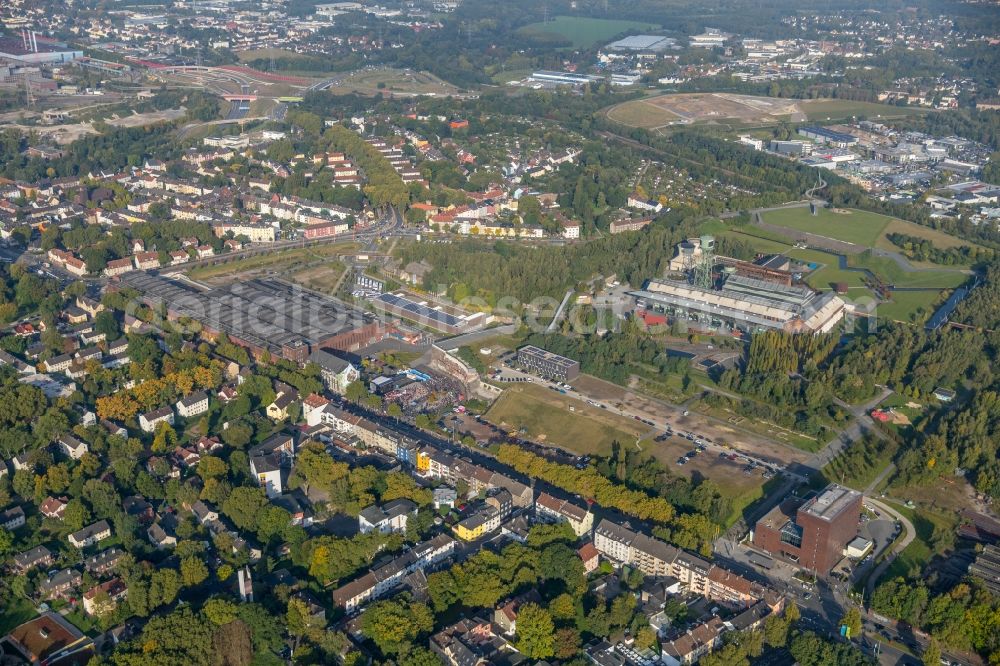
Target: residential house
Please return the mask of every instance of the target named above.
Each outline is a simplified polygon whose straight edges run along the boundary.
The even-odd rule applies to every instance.
[[[62,354],[46,360],[43,364],[43,366],[46,372],[64,372],[72,366],[73,362],[73,357],[69,354]]]
[[[264,488],[268,498],[274,498],[282,494],[284,486],[282,480],[283,469],[280,455],[276,453],[267,453],[262,455],[258,455],[250,457],[250,471],[260,487]]]
[[[294,402],[298,399],[298,393],[293,389],[283,390],[276,394],[276,398],[266,408],[266,415],[273,420],[277,421],[286,420],[289,416],[289,409]]]
[[[82,582],[82,576],[80,572],[74,569],[66,568],[52,574],[38,584],[37,589],[39,596],[43,599],[47,599],[60,598],[66,596],[68,592],[78,587]]]
[[[95,586],[83,594],[83,604],[84,612],[88,615],[102,615],[113,611],[116,607],[118,602],[127,596],[128,588],[124,581],[118,577]]]
[[[159,549],[173,548],[177,543],[177,538],[173,531],[174,525],[164,517],[158,522],[152,524],[147,530],[147,537],[152,545]]]
[[[101,520],[67,536],[69,543],[80,550],[110,537],[112,533],[110,525],[107,520]]]
[[[135,267],[140,270],[150,270],[159,268],[160,264],[158,252],[141,252],[134,255],[134,259]]]
[[[448,666],[464,666],[502,662],[504,653],[514,651],[507,641],[494,634],[490,621],[486,617],[479,616],[469,619],[463,618],[434,635],[430,638],[430,648]]]
[[[668,666],[678,666],[694,664],[702,657],[712,652],[722,644],[722,635],[726,630],[725,624],[718,616],[714,616],[707,621],[666,642],[661,644],[661,660]]]
[[[562,500],[542,491],[535,500],[535,511],[537,519],[545,521],[567,522],[573,530],[577,537],[590,533],[593,527],[593,515],[588,507],[578,505],[568,500]]]
[[[123,508],[126,514],[136,519],[140,525],[147,525],[151,523],[155,520],[155,512],[153,506],[141,496],[136,495],[127,497],[123,500]]]
[[[537,589],[531,589],[530,591],[515,598],[502,603],[498,606],[494,613],[494,622],[502,630],[505,635],[514,636],[516,632],[516,621],[518,612],[521,606],[528,602],[539,604],[543,603]]]
[[[207,504],[201,500],[197,500],[191,507],[191,510],[195,518],[199,524],[204,525],[219,520],[219,514]]]
[[[87,557],[84,561],[85,569],[93,575],[98,576],[105,574],[114,569],[124,556],[125,552],[121,549],[117,547],[110,547],[94,555]]]
[[[40,506],[40,512],[45,517],[61,521],[64,515],[67,503],[67,498],[57,498],[49,496],[44,500]]]
[[[587,542],[576,551],[583,562],[585,573],[588,575],[597,569],[600,563],[600,555],[597,549],[592,542]]]
[[[443,534],[417,544],[412,548],[384,564],[374,567],[361,577],[342,586],[333,592],[333,601],[336,606],[343,609],[349,614],[353,614],[369,601],[380,597],[400,584],[408,574],[419,570],[424,571],[436,566],[454,553],[456,542],[448,536]]]
[[[174,425],[174,412],[170,406],[164,406],[155,410],[140,415],[138,420],[140,427],[144,432],[149,433],[155,432],[157,425],[162,422]]]
[[[358,518],[360,532],[364,534],[374,531],[382,533],[399,532],[406,532],[408,518],[416,514],[417,510],[416,504],[406,498],[400,498],[386,503],[381,507],[374,505],[367,507],[360,512]]]
[[[29,550],[14,555],[13,560],[13,564],[15,572],[22,575],[35,568],[42,568],[50,566],[54,560],[52,552],[44,546],[38,546]]]
[[[12,531],[24,526],[26,521],[23,509],[19,506],[15,506],[0,512],[0,527],[8,531]]]
[[[183,398],[176,403],[177,413],[186,418],[190,418],[204,413],[208,411],[209,405],[208,395],[203,391],[199,390],[194,392]]]
[[[310,502],[302,491],[298,490],[289,493],[285,493],[271,500],[274,505],[287,511],[290,516],[290,524],[305,527],[309,527],[313,525],[314,517]]]
[[[57,441],[57,445],[62,452],[71,459],[78,460],[90,450],[87,444],[70,435],[61,435]]]
[[[315,393],[306,397],[303,401],[303,409],[302,414],[305,421],[310,427],[318,425],[322,420],[322,415],[325,408],[330,402],[327,398]]]
[[[224,447],[217,437],[214,436],[210,437],[202,436],[196,443],[196,450],[201,455],[208,455],[223,449]]]

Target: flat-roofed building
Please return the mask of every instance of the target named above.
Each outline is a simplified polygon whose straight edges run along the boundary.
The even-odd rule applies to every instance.
[[[123,283],[138,290],[147,304],[154,307],[165,306],[170,319],[189,317],[201,323],[207,335],[227,334],[231,341],[247,348],[257,357],[266,351],[275,356],[302,363],[306,361],[311,351],[322,347],[351,352],[382,338],[384,330],[379,321],[341,302],[275,279],[261,279],[235,283],[214,289],[204,290],[157,275],[135,273],[122,276]]]
[[[726,274],[719,288],[707,288],[678,279],[649,279],[643,290],[630,292],[641,310],[664,313],[672,320],[685,322],[688,327],[711,332],[741,331],[747,333],[769,330],[779,330],[791,333],[806,333],[817,334],[829,332],[843,319],[847,311],[846,303],[833,292],[817,292],[804,285],[786,285],[771,281],[734,274]]]
[[[755,546],[773,556],[792,561],[802,567],[826,575],[842,557],[846,546],[857,536],[862,502],[862,493],[832,483],[821,492],[798,506],[793,502],[782,503],[758,521],[753,534],[753,542]]]
[[[517,361],[519,365],[544,377],[560,381],[569,381],[579,376],[580,366],[578,361],[553,353],[532,345],[526,345],[517,350]]]

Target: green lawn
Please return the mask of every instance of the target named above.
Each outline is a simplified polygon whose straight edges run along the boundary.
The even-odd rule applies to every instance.
[[[900,576],[906,576],[912,571],[921,572],[935,555],[930,544],[935,527],[946,530],[954,530],[958,523],[957,513],[949,515],[920,508],[916,509],[911,509],[902,504],[892,501],[892,507],[911,520],[916,531],[916,537],[897,557],[879,580],[885,581]]]
[[[932,314],[935,307],[939,302],[947,297],[948,292],[923,291],[919,292],[897,292],[892,293],[892,300],[888,302],[879,304],[877,308],[877,316],[884,319],[915,323],[922,323]]]
[[[904,107],[868,102],[837,99],[822,99],[818,100],[804,100],[800,106],[810,120],[840,120],[863,115],[873,119],[880,117],[885,118],[896,118],[927,113],[929,110],[913,107]]]
[[[872,256],[869,252],[848,257],[848,265],[855,267],[866,268],[886,283],[895,285],[899,287],[929,289],[952,289],[962,284],[968,280],[969,276],[959,271],[938,270],[905,271],[896,262],[888,258]]]
[[[790,208],[764,213],[764,222],[861,245],[865,247],[873,247],[887,225],[893,218],[863,211],[853,210],[842,213],[835,213],[831,209],[819,208],[816,215],[811,214],[809,208]]]
[[[541,22],[527,25],[518,30],[522,33],[530,33],[541,36],[548,34],[556,35],[572,41],[572,48],[588,48],[600,42],[609,41],[611,38],[630,30],[647,31],[654,31],[659,30],[661,26],[635,21],[563,16],[558,16],[546,23]]]
[[[582,455],[608,454],[612,440],[616,440],[630,445],[650,429],[636,421],[588,405],[583,401],[531,383],[511,383],[484,416],[487,420],[508,431],[525,430],[528,438],[541,442],[553,444]]]

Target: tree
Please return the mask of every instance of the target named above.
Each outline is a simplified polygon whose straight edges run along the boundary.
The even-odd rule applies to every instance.
[[[169,666],[173,664],[189,664],[193,666],[210,666],[212,662],[212,625],[206,622],[189,608],[181,608],[164,615],[151,618],[145,626],[137,640],[122,644],[119,649],[113,654],[111,662],[117,666]],[[132,590],[130,585],[130,603]]]
[[[177,443],[177,436],[175,431],[171,425],[165,421],[157,424],[155,433],[151,448],[153,452],[160,453],[164,453],[173,449]]]
[[[936,638],[932,637],[921,655],[923,666],[938,666],[941,662],[942,652],[939,644]]]
[[[528,602],[520,607],[517,618],[515,643],[518,650],[530,659],[545,659],[553,656],[555,647],[554,625],[551,614],[537,604]]]
[[[551,601],[548,609],[554,620],[564,621],[573,619],[576,615],[576,603],[573,597],[567,593],[562,593]]]
[[[860,638],[862,627],[862,618],[860,610],[856,607],[852,606],[839,621],[839,626],[848,626],[849,638]]]
[[[233,491],[222,505],[222,511],[238,528],[256,531],[259,517],[268,505],[266,497],[262,489],[242,486],[233,489]]]
[[[573,627],[563,627],[555,631],[553,639],[553,657],[563,660],[572,658],[580,651],[581,639],[579,631]]]
[[[391,600],[386,600],[373,603],[362,616],[361,629],[363,635],[372,640],[385,655],[405,653],[416,638],[431,631],[434,625],[434,616],[428,607],[422,603]]]
[[[254,654],[251,632],[245,623],[238,619],[234,620],[217,627],[212,637],[212,650],[215,660],[215,666],[248,666],[253,662]]]
[[[424,647],[415,647],[410,650],[409,654],[397,660],[398,666],[443,666],[443,663],[437,655],[429,649]]]
[[[199,460],[197,468],[197,474],[204,480],[216,478],[224,476],[228,473],[228,467],[222,459],[214,456],[205,456]]]
[[[11,551],[14,540],[13,536],[9,530],[0,527],[0,558]]]
[[[94,326],[95,332],[104,334],[108,343],[117,340],[121,335],[121,330],[114,313],[109,310],[103,310],[96,315],[94,321]]]
[[[221,626],[227,624],[237,618],[238,606],[232,602],[219,598],[212,598],[206,602],[202,609],[205,615],[214,625]]]
[[[198,585],[206,579],[208,575],[208,569],[200,557],[196,556],[190,556],[181,560],[180,567],[181,579],[185,587],[192,587]]]

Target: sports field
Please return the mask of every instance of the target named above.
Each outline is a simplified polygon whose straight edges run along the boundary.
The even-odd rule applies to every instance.
[[[542,38],[546,35],[554,35],[572,41],[572,48],[588,48],[602,42],[609,41],[616,36],[630,30],[645,31],[654,31],[659,30],[661,26],[635,21],[563,16],[557,16],[551,20],[527,25],[517,31],[523,34],[537,35]]]
[[[523,428],[525,436],[533,440],[558,446],[582,455],[605,454],[610,453],[610,444],[614,439],[631,447],[637,439],[647,433],[650,429],[636,421],[589,405],[583,401],[531,383],[518,383],[510,385],[487,412],[485,418],[506,431],[517,431]]]

